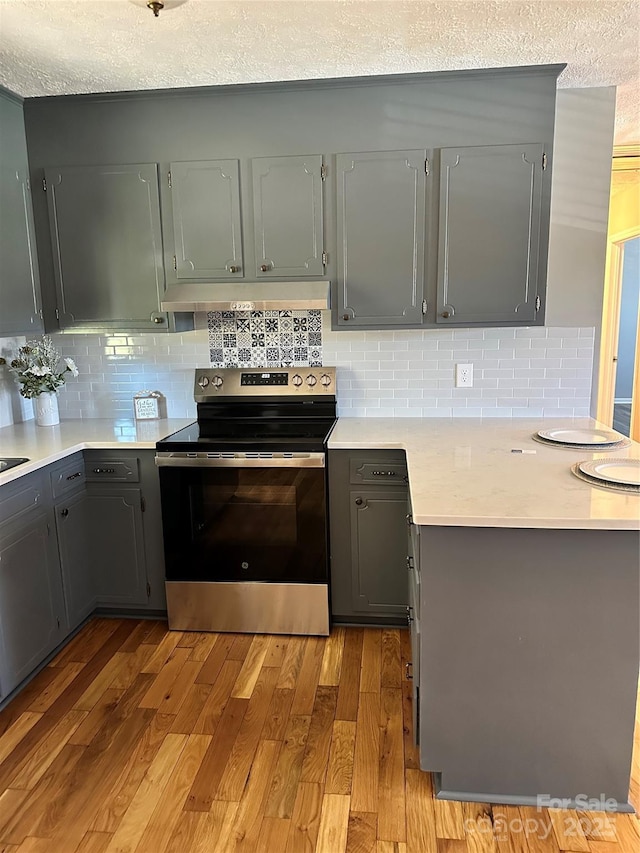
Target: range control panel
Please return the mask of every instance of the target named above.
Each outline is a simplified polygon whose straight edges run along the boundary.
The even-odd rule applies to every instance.
[[[250,372],[242,372],[240,386],[287,386],[289,377],[287,373],[277,372],[262,372],[258,373]]]
[[[279,396],[335,396],[335,367],[295,367],[267,369],[222,368],[197,369],[195,374],[194,397],[197,402],[205,402],[212,399],[224,397]]]

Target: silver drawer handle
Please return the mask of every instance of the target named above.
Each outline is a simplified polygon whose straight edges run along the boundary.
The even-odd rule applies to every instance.
[[[66,477],[66,481],[71,481],[78,478],[82,476],[82,472],[77,472],[73,474]]]
[[[413,666],[412,662],[406,662],[405,665],[405,676],[406,680],[412,680],[413,678],[413,672],[412,668]]]

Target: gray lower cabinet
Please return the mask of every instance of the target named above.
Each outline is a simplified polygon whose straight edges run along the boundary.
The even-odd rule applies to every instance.
[[[0,694],[5,697],[38,666],[42,661],[66,636],[67,625],[64,607],[62,582],[58,560],[55,533],[47,499],[48,489],[43,475],[38,472],[6,486],[0,492],[0,542]]]
[[[426,230],[433,224],[426,222],[426,175],[432,155],[425,150],[411,150],[340,154],[336,156],[337,204],[337,321],[339,327],[365,326],[374,328],[421,325],[423,317]]]
[[[95,578],[97,605],[102,606],[129,605],[147,605],[147,597],[144,542],[142,518],[142,494],[139,488],[117,486],[113,487],[106,486],[94,487],[90,485],[87,494],[88,515],[87,544]]]
[[[408,603],[406,525],[407,502],[406,463],[402,455],[381,451],[361,452],[329,451],[329,495],[332,615],[334,620],[374,624],[406,624]]]
[[[159,480],[152,450],[128,451],[84,451],[0,488],[0,701],[9,694],[97,607],[116,613],[137,613],[146,611],[160,615],[167,609],[164,588],[164,565]]]
[[[55,505],[56,525],[59,554],[64,586],[66,610],[70,630],[74,629],[96,608],[96,591],[95,564],[89,548],[88,538],[91,526],[92,501],[83,491]]]
[[[324,174],[322,155],[254,158],[251,162],[253,189],[253,203],[256,276],[260,278],[296,276],[320,276],[324,274],[323,197],[322,191]]]
[[[84,453],[90,516],[88,528],[88,550],[94,569],[98,607],[138,610],[164,611],[166,607],[164,587],[164,560],[159,483],[154,450],[118,451],[103,451],[91,450]]]
[[[543,144],[524,144],[442,149],[440,159],[440,202],[438,260],[437,322],[443,324],[475,324],[522,323],[535,321],[540,305],[539,290],[542,183],[541,173],[546,164]]]
[[[82,452],[50,467],[49,472],[53,499],[59,558],[64,588],[64,597],[69,630],[74,630],[96,607],[96,588],[93,562],[89,557],[88,536],[91,519],[91,506],[85,490],[85,474]]]
[[[167,317],[158,309],[165,285],[160,220],[157,164],[106,165],[48,168],[45,173],[56,284],[59,323],[62,328],[97,326],[115,329],[160,329],[168,327]]]
[[[420,526],[420,629],[419,670],[420,768],[434,772],[438,797],[479,802],[505,802],[535,805],[539,795],[575,800],[578,796],[602,802],[609,797],[624,807],[628,799],[637,694],[640,578],[638,573],[639,531],[448,527]]]
[[[412,714],[414,743],[419,744],[420,740],[420,657],[421,633],[421,581],[419,528],[411,522],[411,509],[409,505],[409,514],[407,520],[409,524],[409,533],[407,538],[408,550],[407,558],[409,594],[408,617],[410,634],[411,650],[411,664],[409,676],[412,682]]]
[[[175,252],[173,260],[176,279],[205,279],[212,280],[244,277],[242,236],[240,214],[239,160],[228,159],[210,161],[176,162],[170,164],[169,185],[173,218],[173,233]]]
[[[0,270],[0,336],[20,334],[31,334],[41,331],[42,324],[39,277],[35,241],[31,196],[28,174],[28,164],[22,104],[0,88]]]

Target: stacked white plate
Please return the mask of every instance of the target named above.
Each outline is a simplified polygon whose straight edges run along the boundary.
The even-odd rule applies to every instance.
[[[532,436],[534,440],[549,446],[563,447],[573,449],[580,449],[604,451],[621,449],[630,446],[631,442],[621,434],[611,430],[590,428],[554,428],[550,429],[540,430]]]
[[[610,458],[585,461],[577,463],[571,469],[576,476],[592,484],[629,492],[634,492],[640,495],[640,459],[626,458]]]

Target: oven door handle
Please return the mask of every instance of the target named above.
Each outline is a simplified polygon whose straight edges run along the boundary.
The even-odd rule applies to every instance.
[[[237,454],[233,457],[209,457],[205,454],[199,454],[195,456],[166,452],[157,452],[155,459],[156,467],[205,468],[285,468],[325,468],[325,453],[315,453],[301,454],[290,457],[277,456],[273,457],[260,457]]]

